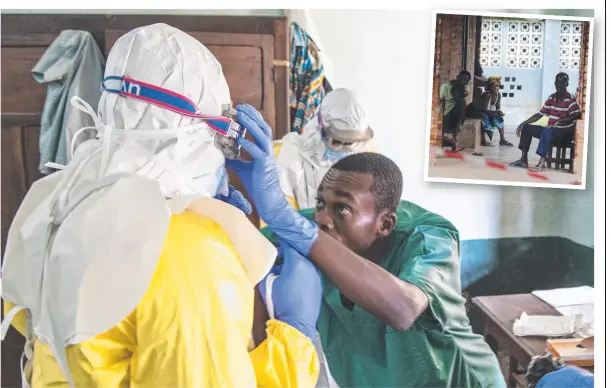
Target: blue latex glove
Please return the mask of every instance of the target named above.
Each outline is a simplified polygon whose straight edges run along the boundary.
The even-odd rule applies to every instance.
[[[584,369],[573,366],[566,366],[549,373],[542,377],[536,385],[537,388],[557,388],[561,387],[566,388],[594,388],[594,375],[586,370]]]
[[[239,176],[252,200],[260,216],[269,228],[273,232],[281,239],[287,242],[302,255],[307,256],[318,235],[318,226],[301,215],[291,207],[281,189],[276,168],[276,160],[273,154],[271,129],[258,111],[249,105],[237,105],[237,121],[247,129],[257,144],[244,139],[239,140],[239,144],[252,156],[253,161],[231,160],[226,161],[226,166],[231,169]]]
[[[228,195],[226,196],[221,194],[217,194],[214,199],[220,200],[229,204],[239,209],[244,212],[248,217],[252,212],[252,206],[240,191],[236,190],[233,186],[229,185]]]
[[[322,300],[322,287],[320,275],[316,267],[305,257],[301,255],[282,240],[281,247],[284,257],[284,262],[279,266],[275,266],[268,276],[278,275],[272,284],[271,298],[273,305],[275,319],[287,323],[301,332],[315,342],[316,334],[316,324],[320,313]],[[265,305],[267,305],[266,294],[267,289],[266,278],[258,284]]]

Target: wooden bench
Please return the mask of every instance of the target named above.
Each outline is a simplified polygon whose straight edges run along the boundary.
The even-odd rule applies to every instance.
[[[458,137],[459,147],[463,148],[473,149],[478,148],[481,140],[481,120],[474,118],[467,118],[464,123],[462,127],[461,131]]]

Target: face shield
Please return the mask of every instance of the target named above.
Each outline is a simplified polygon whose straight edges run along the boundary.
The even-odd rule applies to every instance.
[[[331,126],[324,126],[322,119],[322,115],[320,113],[317,115],[318,125],[321,135],[321,139],[325,148],[323,156],[323,160],[327,160],[332,162],[336,162],[344,157],[357,152],[365,146],[371,138],[367,132],[348,131],[340,130]]]
[[[373,137],[373,132],[368,123],[364,110],[357,101],[353,92],[347,89],[335,89],[326,96],[316,114],[317,126],[324,149],[322,156],[323,161],[334,162],[353,153],[360,152],[366,149],[369,142]]]

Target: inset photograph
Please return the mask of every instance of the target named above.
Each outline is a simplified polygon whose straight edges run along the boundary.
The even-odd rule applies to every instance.
[[[437,11],[434,16],[434,38],[432,43],[431,116],[429,128],[429,147],[425,170],[425,181],[585,189],[591,64],[592,30],[593,18],[499,13],[456,13]]]

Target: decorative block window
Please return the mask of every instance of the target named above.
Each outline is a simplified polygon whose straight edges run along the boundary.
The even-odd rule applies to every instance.
[[[482,17],[480,51],[480,64],[485,67],[502,67],[503,61],[506,67],[535,69],[542,68],[544,32],[544,22],[527,20],[502,18]]]
[[[503,38],[503,23],[502,19],[488,18],[483,18],[481,28],[480,59],[481,66],[486,67],[501,67],[501,62]]]
[[[583,22],[566,21],[562,21],[560,35],[560,58],[559,67],[562,69],[570,69],[577,70],[580,68],[581,56],[581,47],[582,43],[581,41],[583,25]]]
[[[506,67],[521,68],[542,68],[542,59],[544,35],[544,21],[534,21],[510,19],[506,21],[507,29],[507,44],[505,61]]]

